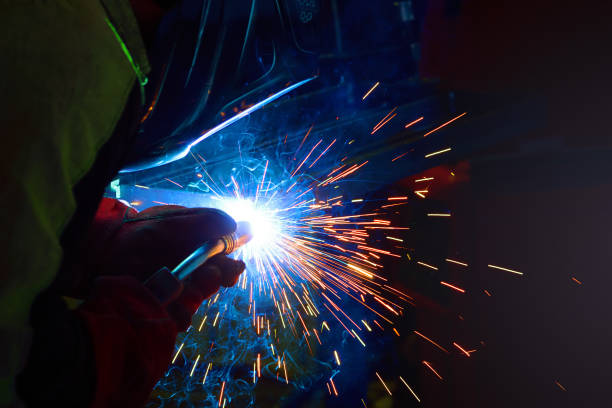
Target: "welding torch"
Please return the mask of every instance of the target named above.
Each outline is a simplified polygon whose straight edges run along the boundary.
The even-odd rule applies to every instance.
[[[235,232],[214,240],[207,241],[200,246],[171,271],[164,266],[144,282],[144,284],[164,306],[168,304],[180,296],[183,289],[183,281],[194,271],[215,255],[221,254],[228,255],[240,247],[249,242],[252,237],[250,226],[248,222],[238,222],[237,227]]]

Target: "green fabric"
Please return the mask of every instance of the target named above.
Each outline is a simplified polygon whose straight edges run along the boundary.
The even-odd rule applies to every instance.
[[[60,234],[76,208],[71,189],[91,166],[99,149],[111,135],[135,82],[134,63],[147,75],[149,67],[136,22],[127,0],[88,1],[84,0],[27,1],[3,0],[0,4],[0,95],[3,100],[0,118],[3,146],[0,167],[2,182],[0,224],[5,228],[0,246],[0,347],[0,406],[16,405],[12,381],[23,363],[29,346],[28,312],[35,296],[53,281],[61,260]],[[111,21],[132,56],[134,64],[130,62],[107,21]]]

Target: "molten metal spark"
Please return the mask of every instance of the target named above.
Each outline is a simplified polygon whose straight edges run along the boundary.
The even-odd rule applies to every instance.
[[[466,112],[465,112],[446,122],[432,130],[423,135],[423,137],[427,137],[429,135],[435,132],[453,122],[466,115],[468,113]]]
[[[363,95],[362,100],[364,100],[379,86],[380,82],[376,82],[366,93],[366,94]]]

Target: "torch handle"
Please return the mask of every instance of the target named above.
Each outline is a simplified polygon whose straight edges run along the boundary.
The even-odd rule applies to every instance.
[[[186,258],[176,267],[172,270],[172,274],[179,280],[183,280],[189,276],[192,272],[206,262],[207,260],[216,255],[225,252],[227,248],[227,240],[225,237],[217,240],[213,240],[206,242]]]
[[[143,283],[155,296],[164,306],[178,297],[183,290],[183,286],[182,282],[194,271],[214,256],[222,253],[228,255],[241,246],[247,243],[252,237],[248,223],[239,222],[235,232],[219,239],[207,241],[193,252],[171,271],[167,268],[162,268]]]

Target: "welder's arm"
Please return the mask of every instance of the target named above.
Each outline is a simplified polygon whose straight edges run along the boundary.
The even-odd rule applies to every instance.
[[[76,311],[68,310],[63,300],[53,293],[45,292],[38,297],[32,310],[33,341],[26,369],[18,376],[17,385],[19,396],[31,407],[67,406],[116,407],[138,407],[145,403],[153,387],[168,367],[178,331],[184,331],[189,326],[192,316],[204,299],[216,292],[220,286],[233,286],[245,265],[223,257],[215,257],[198,270],[184,283],[184,289],[178,298],[164,307],[150,291],[132,276],[98,277],[93,284],[92,294]]]
[[[230,234],[236,229],[236,222],[222,211],[208,208],[189,208],[173,205],[155,206],[139,212],[116,199],[104,198],[101,202],[89,231],[82,244],[79,257],[71,262],[69,275],[73,276],[74,282],[70,285],[75,289],[71,296],[82,298],[90,292],[92,283],[97,276],[132,276],[141,282],[163,267],[173,268],[205,242]]]
[[[28,365],[19,379],[19,394],[31,406],[85,406],[89,400],[92,407],[135,407],[143,404],[169,363],[177,333],[187,329],[198,306],[221,287],[234,285],[244,268],[244,263],[222,256],[216,256],[194,272],[184,284],[180,296],[164,307],[142,282],[162,266],[172,267],[205,240],[230,233],[235,227],[233,220],[222,212],[204,209],[190,209],[174,206],[157,207],[138,213],[118,201],[105,199],[101,204],[94,224],[84,247],[86,261],[78,262],[73,268],[90,266],[95,269],[82,272],[79,277],[85,300],[76,311],[69,311],[56,293],[47,293],[40,296],[31,317],[35,334]]]

